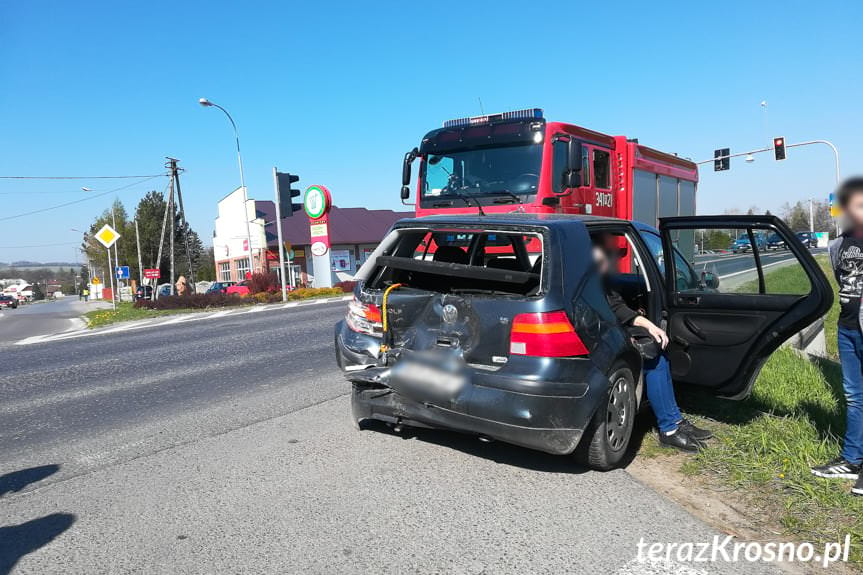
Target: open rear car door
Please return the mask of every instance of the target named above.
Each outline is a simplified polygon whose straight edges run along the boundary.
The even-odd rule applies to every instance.
[[[700,216],[661,218],[660,223],[664,253],[660,266],[665,276],[667,327],[670,339],[669,357],[675,382],[702,387],[720,396],[739,399],[748,395],[760,368],[772,352],[791,336],[824,315],[833,303],[833,293],[830,284],[811,253],[779,218],[766,216]],[[786,244],[788,251],[768,252],[766,239],[776,233]],[[734,254],[730,248],[740,238],[748,240],[750,249]]]

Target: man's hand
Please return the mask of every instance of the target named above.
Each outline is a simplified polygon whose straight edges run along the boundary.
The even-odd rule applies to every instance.
[[[643,316],[638,316],[633,320],[632,325],[645,328],[650,334],[660,345],[662,349],[665,349],[669,342],[669,339],[665,331],[660,328]]]

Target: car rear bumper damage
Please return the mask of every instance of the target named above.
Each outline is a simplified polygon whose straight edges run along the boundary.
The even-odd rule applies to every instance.
[[[456,395],[448,397],[405,386],[392,376],[391,366],[376,367],[377,339],[345,330],[337,330],[336,345],[340,365],[353,385],[352,398],[353,417],[358,422],[371,419],[402,425],[446,429],[485,436],[509,443],[554,454],[569,454],[575,450],[598,405],[605,399],[609,380],[587,359],[561,359],[514,357],[505,367],[499,368],[469,366],[466,372],[467,381]]]

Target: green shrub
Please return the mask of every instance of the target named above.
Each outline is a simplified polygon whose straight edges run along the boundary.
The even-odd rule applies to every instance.
[[[293,300],[321,297],[330,297],[341,296],[345,293],[342,289],[335,287],[330,287],[328,288],[299,288],[288,293],[288,299]]]

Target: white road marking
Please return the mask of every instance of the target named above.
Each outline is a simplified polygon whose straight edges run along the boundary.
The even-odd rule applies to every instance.
[[[255,306],[249,309],[233,309],[216,312],[204,312],[168,318],[164,320],[152,319],[126,323],[101,329],[91,330],[85,328],[75,331],[69,331],[56,334],[31,337],[15,342],[15,345],[28,345],[70,339],[122,332],[165,325],[172,325],[223,317],[234,314],[246,314],[323,304],[344,302],[353,299],[352,295],[330,298],[324,298],[300,301],[281,304]]]

